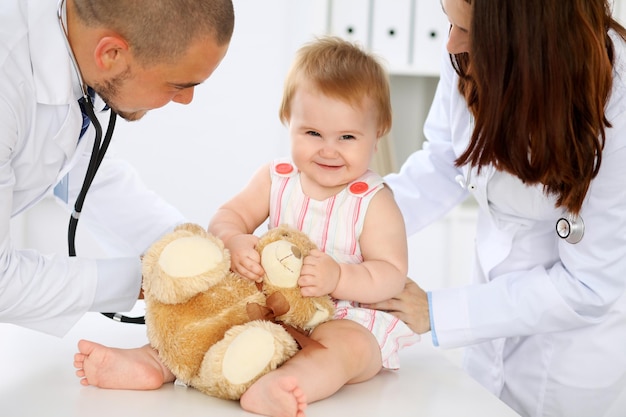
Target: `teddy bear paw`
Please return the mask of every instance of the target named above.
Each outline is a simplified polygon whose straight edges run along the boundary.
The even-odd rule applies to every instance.
[[[199,374],[194,384],[199,389],[220,398],[239,399],[246,389],[260,377],[281,365],[285,361],[294,355],[298,349],[297,343],[286,331],[282,326],[268,321],[257,320],[241,325],[235,326],[227,331],[223,339],[210,348],[203,360]]]
[[[328,307],[321,304],[317,302],[313,302],[315,309],[314,313],[304,327],[306,330],[310,330],[314,328],[318,325],[332,318],[333,311]]]
[[[229,270],[230,264],[230,255],[225,249],[222,241],[198,227],[191,225],[183,225],[164,237],[150,248],[143,257],[143,288],[147,298],[153,299],[166,304],[176,304],[185,302],[194,296],[207,290],[212,286],[224,279]]]

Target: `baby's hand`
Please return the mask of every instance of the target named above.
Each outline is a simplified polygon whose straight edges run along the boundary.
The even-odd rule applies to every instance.
[[[255,247],[258,241],[258,237],[250,234],[242,234],[229,238],[227,247],[231,255],[231,269],[235,272],[246,278],[257,282],[261,282],[264,275],[264,271],[260,263],[260,256]]]
[[[321,296],[330,294],[336,289],[340,276],[340,266],[334,259],[320,250],[314,249],[305,257],[298,282],[303,296]]]

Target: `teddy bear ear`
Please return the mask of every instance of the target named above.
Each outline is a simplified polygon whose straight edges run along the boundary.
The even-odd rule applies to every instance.
[[[173,230],[176,231],[185,231],[189,232],[194,235],[207,236],[208,234],[206,230],[202,227],[200,225],[193,223],[184,223],[179,225]]]
[[[275,228],[269,230],[260,237],[257,243],[256,248],[259,253],[262,253],[266,246],[276,241],[281,240],[287,241],[299,248],[302,257],[307,256],[311,249],[315,249],[317,247],[313,242],[306,234],[295,228],[282,224]]]

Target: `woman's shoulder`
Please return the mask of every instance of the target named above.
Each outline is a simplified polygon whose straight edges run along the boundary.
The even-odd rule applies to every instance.
[[[620,120],[626,118],[626,41],[616,31],[610,31],[609,34],[613,42],[614,53],[613,76],[612,90],[605,110],[607,118],[611,124],[620,123]]]

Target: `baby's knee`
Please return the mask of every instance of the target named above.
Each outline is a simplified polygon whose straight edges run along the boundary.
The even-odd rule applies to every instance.
[[[359,357],[371,357],[379,354],[380,349],[377,341],[373,334],[365,327],[355,322],[348,320],[336,320],[328,322],[328,326],[321,326],[312,334],[312,338],[315,339],[325,346],[333,346],[348,351],[350,356]]]
[[[352,383],[361,382],[369,379],[378,373],[382,367],[382,359],[380,347],[374,335],[366,328],[355,322],[351,322],[354,326],[347,326],[339,337],[343,340],[342,349],[346,367],[353,371],[352,377],[347,382]]]

